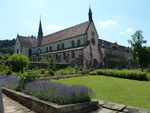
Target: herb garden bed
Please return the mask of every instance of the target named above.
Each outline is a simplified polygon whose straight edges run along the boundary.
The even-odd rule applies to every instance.
[[[94,110],[97,109],[98,103],[98,101],[94,101],[92,100],[89,102],[78,103],[74,104],[60,105],[53,103],[52,103],[38,99],[38,98],[25,94],[21,92],[16,91],[5,88],[2,88],[3,93],[9,97],[17,101],[28,108],[36,112],[43,113],[86,113]]]

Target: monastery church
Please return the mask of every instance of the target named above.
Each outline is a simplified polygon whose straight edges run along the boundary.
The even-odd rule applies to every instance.
[[[21,53],[29,57],[31,61],[40,61],[43,59],[48,59],[53,56],[55,59],[56,63],[68,63],[72,66],[78,66],[91,67],[98,68],[103,66],[104,65],[104,59],[105,55],[103,52],[102,47],[100,42],[104,42],[104,40],[102,41],[98,38],[98,34],[93,21],[91,8],[89,8],[88,17],[88,21],[68,28],[45,36],[43,36],[42,25],[41,21],[40,19],[38,34],[37,38],[32,37],[28,37],[17,35],[17,37],[15,47],[15,53]]]

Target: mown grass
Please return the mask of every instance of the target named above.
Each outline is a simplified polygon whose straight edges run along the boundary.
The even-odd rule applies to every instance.
[[[150,109],[150,82],[133,80],[118,78],[107,76],[102,76],[97,75],[93,76],[88,76],[72,78],[57,80],[53,80],[53,82],[57,82],[64,83],[68,85],[75,85],[75,84],[88,86],[89,87],[96,93],[95,99],[103,100],[107,101],[112,102],[123,104],[130,106],[132,106],[144,108]]]

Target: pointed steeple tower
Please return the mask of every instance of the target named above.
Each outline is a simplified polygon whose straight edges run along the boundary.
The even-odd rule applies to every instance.
[[[40,46],[42,42],[43,34],[42,28],[41,19],[40,20],[39,24],[38,37],[38,46]]]
[[[92,16],[92,12],[90,6],[89,9],[89,13],[88,14],[89,18],[89,22],[93,22]]]
[[[42,28],[41,20],[40,18],[39,27],[38,34],[38,38],[42,38],[43,37],[43,33]]]

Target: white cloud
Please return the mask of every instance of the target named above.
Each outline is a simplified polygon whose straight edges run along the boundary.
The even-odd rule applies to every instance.
[[[123,32],[119,32],[119,34],[123,34]]]
[[[100,28],[103,28],[110,25],[115,25],[116,23],[117,22],[110,20],[106,20],[108,21],[101,21],[99,22],[100,26]]]
[[[63,29],[63,27],[59,25],[49,25],[51,26],[46,26],[46,29],[51,29],[56,30]]]
[[[130,28],[129,28],[125,31],[127,32],[131,32],[134,31]]]
[[[37,24],[32,24],[33,27],[37,27]]]

